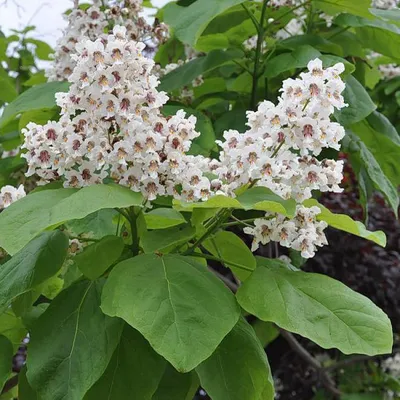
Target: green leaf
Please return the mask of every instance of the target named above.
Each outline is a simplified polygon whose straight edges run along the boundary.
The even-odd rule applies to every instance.
[[[3,335],[9,339],[12,344],[14,348],[14,353],[18,349],[27,332],[22,322],[21,318],[15,316],[15,314],[9,309],[0,315],[0,335]]]
[[[122,238],[115,236],[106,236],[99,241],[88,246],[80,253],[75,256],[73,260],[83,274],[88,278],[92,280],[96,279],[102,275],[110,266],[118,260],[121,255],[124,248],[124,242]]]
[[[0,89],[1,87],[0,94],[0,100],[1,100],[8,103],[15,99],[18,95],[18,94],[11,78],[0,77]]]
[[[170,208],[158,208],[144,214],[146,223],[148,229],[164,229],[179,225],[186,223],[186,221],[182,214],[175,210]]]
[[[196,234],[196,230],[188,224],[186,224],[161,230],[147,231],[141,238],[141,245],[145,253],[153,253],[157,251],[166,252],[172,247],[176,247],[191,240]]]
[[[377,111],[373,111],[367,118],[369,125],[376,131],[384,135],[392,140],[396,144],[400,147],[400,136],[396,129],[385,115]]]
[[[257,336],[263,347],[265,347],[276,339],[280,334],[279,330],[273,323],[269,322],[267,322],[257,319],[253,324],[252,322],[252,326]]]
[[[45,232],[30,242],[20,251],[1,267],[0,272],[0,314],[4,311],[14,299],[20,295],[29,291],[42,283],[57,273],[61,267],[67,255],[68,247],[68,239],[66,235],[60,231],[53,231],[51,232]]]
[[[39,400],[37,394],[37,392],[33,390],[28,381],[26,375],[27,371],[26,370],[26,365],[24,365],[24,366],[18,375],[18,400]]]
[[[173,36],[172,36],[163,44],[158,47],[158,50],[153,60],[163,68],[168,64],[175,63],[179,61],[184,55],[184,45],[178,40]]]
[[[256,260],[252,253],[245,243],[236,235],[232,232],[226,231],[221,231],[211,236],[203,243],[204,248],[213,255],[223,259],[227,261],[226,266],[232,270],[239,279],[243,281],[249,277],[252,272],[248,270],[254,270],[256,267]],[[246,267],[247,270],[241,269],[230,264],[229,265],[229,260],[235,264],[240,264]]]
[[[115,234],[116,230],[116,226],[113,221],[113,218],[117,215],[119,215],[118,212],[113,209],[102,209],[93,213],[92,213],[81,219],[69,221],[65,224],[69,232],[74,236],[78,236],[82,234],[89,234],[91,239],[100,239],[107,235],[111,235]]]
[[[377,18],[368,19],[347,14],[340,14],[334,21],[335,24],[344,27],[354,27],[357,38],[358,41],[362,43],[364,47],[369,48],[379,53],[395,59],[400,60],[400,27]]]
[[[186,86],[191,85],[193,80],[199,76],[211,71],[233,60],[243,56],[243,52],[237,49],[230,49],[226,50],[213,50],[207,55],[198,57],[186,63],[167,74],[161,79],[161,83],[158,89],[170,92],[174,90],[180,89]]]
[[[309,61],[319,57],[321,54],[319,51],[308,45],[303,45],[296,48],[293,52],[289,53],[284,53],[272,58],[268,61],[266,65],[266,69],[265,73],[266,77],[271,78],[278,76],[280,73],[288,71],[293,69],[306,67]]]
[[[141,206],[142,202],[142,196],[124,187],[116,185],[94,185],[78,189],[62,189],[46,190],[30,194],[14,203],[0,214],[0,246],[12,255],[22,248],[34,237],[43,230],[64,223],[65,221],[83,218],[92,213],[101,209],[118,207]]]
[[[167,364],[164,374],[158,387],[151,400],[193,400],[199,386],[199,381],[196,373],[192,371],[192,372],[184,374],[179,372],[169,364]]]
[[[351,125],[351,131],[359,137],[378,162],[383,172],[393,185],[394,187],[398,187],[400,184],[400,166],[399,162],[400,158],[400,145],[395,143],[388,137],[373,128],[366,119],[355,124]]]
[[[336,110],[334,114],[337,121],[344,126],[349,126],[364,119],[376,109],[376,106],[365,89],[357,80],[357,79],[350,75],[345,81],[346,87],[343,93],[344,99],[348,106],[340,110]]]
[[[120,320],[111,318],[103,314],[100,308],[101,282],[85,281],[79,281],[60,293],[35,323],[32,329],[27,366],[28,370],[27,375],[29,382],[38,393],[41,400],[81,400],[89,389],[103,374],[118,344],[123,325]]]
[[[24,82],[23,81],[23,86],[29,86],[29,87],[45,83],[47,82],[47,79],[43,71],[41,71],[37,73],[32,75],[29,79]]]
[[[220,195],[215,196],[204,202],[192,203],[187,203],[178,201],[174,201],[174,207],[181,211],[189,211],[198,208],[229,208],[249,210],[254,210],[276,212],[291,217],[295,216],[296,205],[295,201],[291,199],[287,200],[283,199],[266,188],[262,187],[254,187],[247,190],[236,198]]]
[[[213,353],[222,340],[235,325],[240,315],[240,311],[231,292],[206,268],[190,258],[176,255],[157,256],[148,254],[138,256],[120,263],[112,270],[104,288],[102,299],[102,309],[107,315],[120,317],[141,332],[155,350],[165,358],[180,372],[190,371]]]
[[[295,50],[301,46],[307,45],[311,46],[316,49],[322,51],[326,53],[332,53],[343,57],[343,52],[340,46],[321,36],[317,35],[307,34],[302,35],[292,36],[279,42],[278,41],[278,46],[283,48],[287,48],[291,50]]]
[[[335,15],[345,12],[364,17],[369,18],[372,16],[369,10],[371,4],[370,0],[357,0],[353,1],[343,0],[328,0],[330,1],[322,0],[314,0],[315,6],[331,15]]]
[[[354,221],[352,218],[347,215],[343,214],[339,214],[333,213],[314,199],[308,199],[303,204],[304,206],[309,207],[316,206],[320,208],[321,213],[317,215],[317,220],[324,221],[328,223],[332,227],[352,234],[372,241],[383,247],[387,246],[386,245],[386,237],[384,231],[371,231],[367,230],[364,224],[358,221]]]
[[[54,51],[51,46],[47,44],[47,43],[40,40],[29,38],[23,40],[26,42],[33,44],[36,46],[35,51],[37,57],[41,60],[46,60],[48,61],[53,59],[50,56]]]
[[[51,82],[43,84],[31,88],[24,92],[8,105],[0,118],[0,128],[4,127],[9,122],[18,114],[23,112],[41,109],[48,109],[56,107],[55,94],[59,92],[67,92],[69,87],[69,82]]]
[[[123,399],[128,397],[132,399],[148,400],[152,400],[152,395],[156,390],[164,372],[166,365],[166,361],[153,350],[149,344],[138,331],[125,324],[120,341],[105,372],[89,391],[84,398],[84,400],[98,400]]]
[[[244,318],[240,318],[238,323],[222,342],[211,356],[196,368],[202,386],[207,392],[213,400],[251,400],[255,399],[270,400],[274,400],[274,389],[272,376],[266,354],[257,337],[252,327],[246,322]]]
[[[200,132],[200,136],[194,139],[191,147],[189,153],[197,155],[200,154],[205,156],[209,156],[211,150],[216,150],[217,147],[215,143],[215,135],[212,123],[209,117],[202,112],[188,107],[177,105],[165,105],[162,110],[163,115],[167,116],[174,115],[180,110],[184,110],[188,115],[194,115],[197,119],[196,126],[196,130]],[[192,151],[195,149],[198,151]]]
[[[392,208],[397,217],[399,202],[399,198],[397,189],[386,176],[374,156],[360,139],[350,131],[347,130],[346,137],[350,145],[347,146],[352,160],[355,159],[358,164],[363,166],[367,175],[373,184],[376,190],[381,191]]]
[[[13,345],[6,336],[0,335],[0,394],[12,370],[13,347]]]
[[[197,1],[186,7],[181,7],[176,4],[169,4],[164,10],[164,18],[166,23],[173,29],[175,34],[181,41],[194,47],[198,39],[207,26],[215,17],[231,7],[244,2],[246,0],[203,0],[201,1]]]
[[[264,265],[259,265],[248,280],[240,287],[237,293],[237,298],[241,306],[248,312],[265,321],[272,321],[282,328],[308,338],[324,348],[337,348],[345,354],[350,354],[354,353],[372,355],[390,353],[392,348],[393,341],[390,321],[384,312],[377,307],[366,297],[353,291],[338,281],[323,275],[298,271],[292,271],[282,267],[280,263],[274,260],[264,259]]]
[[[46,124],[49,121],[53,121],[58,120],[60,115],[57,109],[39,109],[41,110],[36,110],[25,112],[21,115],[19,122],[19,130],[24,128],[31,122],[42,125]]]

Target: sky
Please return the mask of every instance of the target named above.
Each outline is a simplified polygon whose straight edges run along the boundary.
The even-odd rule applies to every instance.
[[[59,38],[66,23],[62,16],[64,11],[71,7],[73,1],[69,0],[0,0],[0,27],[7,35],[11,29],[21,29],[28,25],[34,25],[38,28],[33,32],[32,36],[38,39],[45,41],[54,47],[58,38]],[[166,4],[170,0],[153,0],[153,4],[159,6]]]

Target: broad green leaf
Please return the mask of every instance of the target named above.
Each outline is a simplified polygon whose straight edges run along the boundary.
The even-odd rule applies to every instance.
[[[41,71],[37,73],[32,75],[28,80],[23,83],[23,86],[29,86],[29,87],[41,84],[46,83],[47,79],[43,71]]]
[[[201,75],[211,71],[235,59],[237,59],[243,56],[243,52],[237,49],[230,49],[226,50],[213,50],[207,55],[198,57],[186,63],[167,74],[161,79],[161,83],[158,90],[171,91],[176,90],[192,84],[192,81]]]
[[[165,358],[180,372],[188,372],[212,354],[223,339],[237,322],[240,312],[232,293],[206,268],[190,258],[177,255],[160,256],[147,254],[138,256],[120,263],[112,270],[105,285],[102,297],[102,309],[107,315],[120,317],[141,332],[155,350]]]
[[[21,130],[27,126],[31,122],[41,125],[45,124],[49,121],[54,121],[59,119],[60,114],[57,109],[39,109],[41,110],[36,110],[24,112],[21,116],[19,120],[19,130]]]
[[[400,158],[400,144],[396,144],[389,137],[374,129],[366,119],[350,126],[351,131],[359,137],[378,162],[383,172],[391,182],[395,188],[400,185],[400,166],[399,162]]]
[[[23,112],[41,109],[50,109],[56,107],[55,94],[59,92],[67,92],[70,84],[66,82],[49,82],[31,88],[24,92],[6,107],[0,119],[0,128],[4,127],[9,122],[17,115]]]
[[[279,330],[273,323],[269,322],[267,322],[257,319],[253,324],[252,322],[252,326],[259,340],[263,347],[265,347],[270,343],[274,341],[280,334]]]
[[[157,208],[152,210],[144,215],[148,229],[164,229],[179,225],[186,223],[186,221],[182,214],[175,210],[170,208]]]
[[[0,77],[0,89],[1,87],[0,94],[0,100],[1,100],[8,103],[14,100],[18,95],[18,94],[11,78],[4,78]]]
[[[256,260],[252,253],[244,242],[236,235],[232,232],[226,231],[220,231],[214,235],[210,236],[207,240],[203,242],[203,245],[207,251],[214,255],[227,261],[226,266],[231,269],[240,280],[246,280],[250,275],[252,270],[256,269]],[[243,269],[229,263],[229,260],[235,264],[243,265]]]
[[[26,365],[24,365],[18,376],[18,400],[39,400],[37,393],[30,385],[27,379],[26,374],[27,373],[26,369]]]
[[[116,233],[116,226],[113,221],[113,218],[117,215],[119,215],[117,211],[113,209],[102,209],[93,213],[92,213],[81,219],[68,221],[65,225],[70,233],[75,236],[78,236],[82,234],[89,234],[91,239],[100,239],[107,235],[111,235]]]
[[[368,177],[374,185],[375,189],[381,191],[397,216],[399,203],[399,198],[397,189],[383,172],[381,167],[373,155],[362,141],[351,131],[347,131],[346,137],[348,142],[347,146],[351,159],[355,159],[358,164],[363,166]]]
[[[157,251],[165,252],[174,247],[178,246],[187,242],[193,238],[196,234],[196,230],[188,224],[185,224],[161,230],[157,230],[149,231],[145,232],[141,239],[140,243],[145,253],[153,253]]]
[[[17,350],[25,336],[26,336],[27,332],[22,322],[21,318],[18,317],[9,309],[0,315],[0,335],[3,335],[9,339],[12,344],[14,348],[14,352]]]
[[[334,114],[337,121],[344,126],[349,126],[364,119],[376,109],[376,106],[365,89],[357,80],[357,79],[350,75],[345,81],[346,87],[343,93],[344,99],[348,106],[340,110],[336,110]]]
[[[4,311],[14,299],[20,295],[29,291],[42,283],[57,273],[61,267],[67,255],[68,247],[68,239],[66,235],[60,231],[53,231],[51,232],[44,232],[39,236],[31,241],[27,245],[0,268],[0,314]]]
[[[396,7],[397,8],[386,9],[370,8],[370,13],[384,20],[393,22],[399,24],[400,24],[400,9]]]
[[[234,109],[236,110],[229,111],[225,113],[219,118],[214,122],[214,128],[216,136],[220,140],[223,136],[224,131],[231,129],[235,129],[241,132],[246,131],[246,122],[247,124],[246,110],[242,109]]]
[[[253,400],[257,399],[262,400],[274,400],[274,394],[273,380],[266,354],[257,337],[252,327],[246,322],[244,318],[240,318],[238,323],[222,342],[211,356],[196,368],[202,386],[207,392],[213,400]]]
[[[200,136],[194,139],[191,147],[189,153],[197,155],[199,154],[209,156],[211,150],[216,150],[217,147],[215,143],[215,135],[212,123],[209,117],[206,116],[203,112],[189,108],[184,106],[176,105],[167,105],[163,107],[162,111],[165,116],[175,115],[178,111],[182,109],[186,112],[188,116],[193,115],[197,118],[196,126],[196,130],[200,133]]]
[[[242,284],[237,293],[237,298],[241,306],[248,312],[265,321],[270,321],[291,332],[297,333],[313,341],[324,348],[337,348],[345,354],[355,353],[371,355],[391,353],[393,341],[391,325],[387,315],[364,296],[351,290],[340,282],[323,275],[298,271],[292,271],[281,267],[280,263],[274,260],[265,259],[263,265],[259,265],[248,280]]]
[[[41,400],[82,400],[85,394],[95,382],[99,379],[106,369],[118,344],[123,325],[122,321],[105,316],[100,310],[100,297],[103,283],[91,281],[80,281],[61,292],[34,324],[32,329],[27,366],[28,370],[27,375],[29,382],[38,393]]]
[[[122,238],[115,236],[106,236],[98,242],[96,242],[88,246],[80,253],[75,256],[73,260],[83,274],[88,278],[93,280],[99,277],[113,264],[117,261],[121,255],[124,248],[124,242]]]
[[[207,26],[215,17],[233,6],[243,3],[246,0],[203,0],[201,1],[197,1],[186,7],[181,7],[176,4],[169,4],[164,10],[164,18],[166,23],[173,29],[175,34],[181,41],[194,47],[198,39]]]
[[[314,199],[310,199],[303,202],[304,206],[309,207],[315,206],[320,207],[321,213],[317,215],[317,219],[328,223],[332,227],[352,234],[372,241],[383,247],[387,246],[386,245],[386,237],[384,231],[371,231],[367,230],[364,224],[358,221],[354,221],[352,218],[347,215],[343,214],[339,214],[333,213]]]
[[[11,373],[12,367],[12,360],[14,352],[12,344],[6,336],[0,335],[0,394],[8,378]]]
[[[391,24],[378,18],[369,19],[347,14],[340,14],[334,21],[335,24],[346,28],[350,27],[354,27],[358,42],[363,43],[364,47],[369,48],[381,54],[386,55],[395,59],[400,60],[400,27],[394,24]]]
[[[369,10],[371,4],[370,0],[356,0],[352,1],[344,0],[328,0],[330,1],[322,0],[314,0],[315,6],[331,15],[336,15],[339,13],[348,13],[368,18],[370,18],[371,14]]]
[[[148,400],[152,400],[152,395],[155,392],[162,377],[166,366],[166,361],[153,350],[149,344],[138,331],[125,324],[120,341],[105,372],[89,391],[84,398],[84,400],[99,400],[124,399],[128,397],[132,399]]]
[[[152,398],[152,400],[193,400],[199,386],[199,380],[196,373],[194,371],[184,374],[179,372],[169,364],[167,364],[162,378],[157,389]]]
[[[43,230],[52,227],[59,225],[69,220],[81,219],[92,213],[101,209],[118,207],[141,206],[142,202],[142,196],[124,187],[116,185],[94,185],[78,189],[64,189],[45,190],[30,194],[14,203],[0,214],[0,244],[9,254],[14,254],[21,249],[34,237]]]
[[[367,118],[368,123],[375,131],[389,138],[400,147],[400,136],[396,129],[385,115],[377,111],[373,111]]]
[[[180,211],[189,211],[198,208],[229,208],[249,210],[254,210],[276,212],[291,217],[295,216],[296,204],[292,199],[285,200],[263,187],[255,187],[247,190],[236,198],[220,195],[215,196],[204,202],[193,203],[189,203],[174,201],[174,207]]]
[[[266,65],[265,75],[269,78],[277,77],[280,73],[288,71],[293,69],[306,67],[309,61],[319,57],[321,54],[319,51],[308,45],[303,45],[296,48],[293,52],[289,53],[284,53],[277,56],[269,60]]]

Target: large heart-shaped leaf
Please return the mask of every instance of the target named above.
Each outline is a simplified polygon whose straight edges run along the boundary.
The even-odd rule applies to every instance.
[[[270,321],[289,331],[297,333],[312,340],[323,348],[337,348],[346,354],[356,353],[371,355],[390,353],[393,343],[391,323],[386,314],[376,306],[366,297],[350,289],[338,281],[323,275],[289,270],[283,267],[277,261],[265,259],[239,289],[237,293],[237,298],[242,307],[250,313],[265,321]]]
[[[41,316],[35,321],[31,333],[31,340],[29,348],[28,371],[27,376],[29,382],[37,392],[41,400],[82,400],[85,394],[105,371],[118,344],[123,325],[122,321],[115,318],[111,318],[103,314],[100,308],[100,297],[103,284],[98,281],[79,281],[60,293]]]
[[[274,389],[272,376],[266,354],[253,329],[242,317],[237,324],[222,342],[211,356],[196,368],[201,384],[213,400],[274,400]]]
[[[149,344],[138,331],[126,324],[123,330],[120,341],[108,366],[105,372],[102,376],[89,391],[83,400],[99,400],[122,399],[128,397],[134,399],[147,400],[151,400],[162,378],[166,365],[166,361],[153,350]]]
[[[222,340],[237,322],[240,312],[232,293],[206,268],[192,259],[174,254],[162,256],[147,254],[138,256],[122,262],[113,269],[105,285],[102,298],[102,309],[107,315],[120,317],[142,333],[156,351],[168,360],[178,371],[185,372],[190,371],[212,354]]]
[[[50,227],[57,226],[66,221],[83,218],[92,213],[101,209],[118,207],[141,206],[142,202],[142,196],[124,187],[116,185],[94,185],[79,189],[63,189],[45,190],[30,194],[14,203],[0,214],[0,244],[8,253],[13,254],[21,249],[40,232]]]
[[[68,246],[68,239],[66,235],[59,231],[54,231],[43,233],[32,241],[0,268],[0,313],[2,313],[14,299],[20,295],[29,291],[49,278],[56,274],[61,267],[67,254]]]

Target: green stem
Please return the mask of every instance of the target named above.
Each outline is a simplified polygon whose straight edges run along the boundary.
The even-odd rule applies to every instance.
[[[221,227],[226,227],[239,225],[243,225],[254,228],[254,227],[246,222],[253,222],[253,221],[258,218],[251,218],[243,220],[240,220],[232,216],[231,218],[232,218],[236,221],[234,222],[230,222],[222,224]]]
[[[211,235],[223,224],[225,220],[231,216],[232,212],[232,210],[228,209],[222,209],[217,215],[213,223],[209,226],[207,230],[196,242],[183,253],[183,255],[189,255],[193,254],[194,250],[198,247]]]
[[[142,211],[135,211],[134,207],[130,207],[129,210],[129,217],[128,219],[130,224],[132,240],[131,246],[131,250],[134,256],[138,255],[139,253],[139,239],[137,225],[137,221],[139,214]]]
[[[253,23],[256,28],[257,32],[260,32],[260,28],[261,28],[259,23],[252,12],[251,11],[246,4],[242,3],[241,5],[245,10],[249,16]]]
[[[200,253],[194,253],[189,256],[194,257],[196,257],[203,258],[211,260],[220,262],[222,264],[227,264],[236,267],[236,268],[244,270],[253,272],[253,269],[247,267],[241,264],[237,264],[237,263],[225,260],[221,258],[206,254]]]
[[[272,158],[276,156],[279,151],[282,147],[285,141],[284,139],[277,147],[274,151],[271,157]]]
[[[257,107],[257,91],[259,75],[260,61],[264,39],[264,23],[268,0],[264,0],[262,6],[261,15],[258,32],[254,68],[252,76],[252,87],[250,108],[255,111]]]

